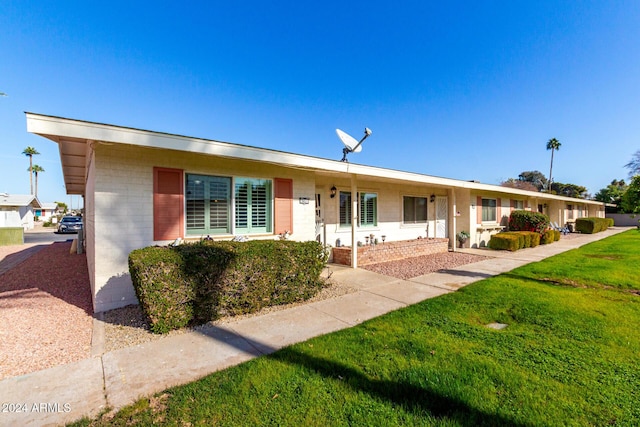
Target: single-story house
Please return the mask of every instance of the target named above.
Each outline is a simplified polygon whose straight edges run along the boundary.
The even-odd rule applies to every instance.
[[[53,216],[57,214],[58,208],[57,203],[42,203],[41,208],[35,209],[34,214],[36,218],[40,221],[44,221],[45,222],[51,220]]]
[[[137,303],[129,275],[127,262],[129,251],[146,246],[168,244],[176,239],[197,240],[207,236],[217,239],[230,239],[240,234],[255,239],[275,239],[286,233],[291,240],[317,240],[332,246],[351,246],[352,242],[366,243],[371,236],[380,243],[422,239],[445,243],[445,250],[455,250],[455,235],[461,231],[469,231],[471,246],[484,246],[492,234],[502,229],[510,212],[517,208],[544,212],[562,226],[580,216],[605,216],[603,203],[510,188],[362,165],[230,143],[30,113],[26,113],[28,131],[58,143],[67,193],[83,195],[86,250],[95,312]],[[349,251],[350,263],[354,269],[358,264],[358,251]]]
[[[41,209],[42,205],[35,195],[20,195],[0,193],[0,227],[22,227],[25,231],[34,228],[35,212],[37,209]]]

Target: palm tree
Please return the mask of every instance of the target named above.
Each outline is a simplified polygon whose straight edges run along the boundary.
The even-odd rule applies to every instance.
[[[640,174],[640,150],[639,150],[634,153],[631,161],[624,166],[629,169],[629,177],[631,178],[636,175]]]
[[[28,170],[30,175],[31,194],[34,194],[32,174],[33,170],[33,165],[32,161],[33,155],[36,155],[41,154],[34,148],[29,146],[21,153],[30,158],[30,166]]]
[[[31,168],[32,171],[35,175],[35,194],[36,198],[38,194],[38,174],[39,172],[43,172],[45,171],[41,166],[37,165],[33,165]]]
[[[546,145],[547,150],[551,150],[552,151],[551,158],[551,162],[550,171],[547,188],[547,192],[551,190],[552,178],[552,171],[553,165],[554,151],[559,150],[561,143],[555,138],[551,138],[547,143],[547,147]]]

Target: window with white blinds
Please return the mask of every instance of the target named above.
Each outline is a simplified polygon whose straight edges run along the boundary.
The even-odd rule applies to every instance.
[[[265,179],[239,178],[233,179],[229,177],[223,177],[186,174],[186,226],[188,234],[229,234],[233,233],[242,234],[271,232],[272,226],[272,181]],[[235,208],[232,222],[232,205]]]
[[[364,227],[373,226],[377,226],[377,193],[359,193],[360,211],[359,226]],[[352,210],[351,201],[351,192],[340,192],[339,209],[339,225],[345,227],[351,225]]]
[[[272,185],[271,180],[246,178],[235,178],[235,223],[236,233],[242,234],[271,232],[271,226],[272,222],[271,215]]]
[[[186,183],[186,225],[188,234],[227,234],[231,232],[230,227],[230,223],[231,179],[227,177],[220,177],[196,175],[187,174]]]
[[[352,218],[351,212],[352,208],[351,207],[351,192],[340,192],[339,204],[339,222],[340,226],[351,226],[351,216]]]
[[[377,194],[373,193],[360,193],[360,226],[364,227],[368,227],[377,226]]]

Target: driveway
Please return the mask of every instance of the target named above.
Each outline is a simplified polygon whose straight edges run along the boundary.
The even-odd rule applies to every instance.
[[[48,228],[38,227],[33,230],[29,230],[24,233],[24,244],[46,244],[56,242],[63,242],[68,240],[77,239],[77,234],[55,234],[55,228]]]

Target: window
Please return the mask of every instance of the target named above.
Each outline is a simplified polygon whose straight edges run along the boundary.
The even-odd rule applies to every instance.
[[[377,193],[359,193],[360,197],[360,215],[359,226],[366,227],[370,227],[377,226]],[[352,217],[351,194],[350,192],[344,192],[340,191],[339,208],[339,225],[342,227],[350,226]]]
[[[232,192],[232,179],[228,177],[207,176],[188,174],[186,181],[186,226],[188,234],[228,234],[235,232],[242,234],[270,232],[272,227],[271,212],[271,180],[243,178],[235,178]],[[235,230],[231,230],[232,202],[232,195],[235,199],[235,214],[233,223]]]
[[[523,210],[524,208],[524,201],[522,200],[514,200],[514,208],[517,210]]]
[[[373,193],[360,193],[360,226],[366,227],[370,227],[377,226],[377,194]]]
[[[352,218],[351,212],[352,208],[351,203],[351,192],[342,192],[342,190],[339,194],[339,222],[340,226],[351,226],[351,216]]]
[[[403,196],[403,224],[423,224],[427,222],[427,212],[428,200],[424,197],[419,197]]]
[[[496,199],[488,199],[482,198],[482,222],[495,222],[497,217],[497,204]]]
[[[263,179],[236,178],[235,183],[235,226],[238,233],[248,234],[249,233],[265,233],[271,231],[271,181]]]
[[[187,175],[186,186],[186,225],[188,234],[227,234],[231,232],[230,225],[231,178],[225,177],[220,177],[196,175]]]
[[[574,205],[567,205],[567,219],[570,220],[574,219],[573,206]]]

